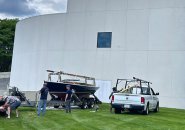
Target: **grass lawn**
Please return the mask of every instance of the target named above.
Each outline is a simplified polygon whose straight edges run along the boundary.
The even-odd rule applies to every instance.
[[[124,130],[150,130],[154,129],[169,130],[185,130],[185,110],[172,109],[166,108],[160,108],[160,112],[158,113],[151,112],[148,116],[135,113],[112,114],[109,111],[109,104],[101,104],[98,112],[90,112],[90,110],[73,109],[72,114],[67,114],[62,110],[48,110],[44,117],[37,117],[35,108],[20,108],[20,117],[18,118],[15,117],[15,113],[13,113],[11,119],[5,119],[5,117],[0,117],[0,130]]]

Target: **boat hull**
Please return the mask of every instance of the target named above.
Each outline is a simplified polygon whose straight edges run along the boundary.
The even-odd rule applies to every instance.
[[[58,97],[59,99],[64,100],[66,93],[67,89],[66,91],[66,86],[69,85],[71,86],[71,89],[73,89],[75,93],[78,97],[86,97],[90,95],[93,95],[99,87],[90,86],[75,84],[64,83],[58,82],[46,82],[47,84],[48,89],[49,87],[49,93],[52,95],[54,95]]]

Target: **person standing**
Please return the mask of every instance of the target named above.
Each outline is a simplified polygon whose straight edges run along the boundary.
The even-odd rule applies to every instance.
[[[19,117],[18,108],[21,104],[21,101],[15,96],[4,96],[0,98],[4,98],[5,102],[5,103],[2,107],[2,108],[7,110],[8,117],[6,118],[10,118],[11,111],[14,110],[15,110],[16,114],[16,117]]]
[[[70,106],[72,96],[72,92],[70,88],[72,87],[70,85],[66,85],[66,89],[67,89],[65,98],[66,112],[67,113],[71,113],[71,104]]]
[[[37,114],[39,117],[41,113],[41,111],[43,116],[44,116],[46,111],[47,99],[48,92],[49,90],[46,83],[44,83],[42,89],[39,91],[40,95],[40,101],[39,101]]]
[[[118,92],[116,87],[113,87],[112,90],[113,90],[110,95],[109,98],[111,100],[110,105],[110,111],[112,114],[112,99],[111,99],[114,93]]]

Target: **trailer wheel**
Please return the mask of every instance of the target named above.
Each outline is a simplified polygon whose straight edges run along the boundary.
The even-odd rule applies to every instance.
[[[155,109],[154,108],[154,112],[159,112],[159,102],[158,102]]]
[[[117,108],[114,109],[115,114],[120,114],[121,113],[121,109]]]
[[[87,99],[83,99],[82,102],[81,109],[87,109],[88,107]]]
[[[59,108],[59,105],[54,105],[54,108]]]
[[[95,104],[95,103],[94,99],[90,99],[88,104],[88,108],[93,108]]]

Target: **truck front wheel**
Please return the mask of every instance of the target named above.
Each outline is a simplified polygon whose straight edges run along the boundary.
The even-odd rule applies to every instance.
[[[147,110],[143,111],[143,114],[148,115],[149,113],[149,104],[147,104],[146,109]]]
[[[155,109],[154,108],[154,112],[158,112],[159,110],[159,102],[158,102]]]

